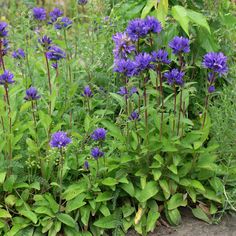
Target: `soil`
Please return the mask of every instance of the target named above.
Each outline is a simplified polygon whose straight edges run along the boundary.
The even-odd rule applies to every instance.
[[[148,236],[236,236],[236,216],[228,216],[227,214],[219,224],[208,224],[193,217],[190,212],[186,211],[182,213],[182,224],[176,227],[174,227],[158,226],[153,233],[148,234]],[[126,235],[129,236],[138,236],[137,232],[131,231]]]

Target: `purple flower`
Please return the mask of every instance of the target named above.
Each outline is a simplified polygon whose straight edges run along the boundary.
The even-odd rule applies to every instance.
[[[15,51],[12,53],[12,57],[16,59],[24,59],[25,57],[25,53],[23,49],[19,48],[19,49]]]
[[[131,39],[131,40],[136,41],[140,38],[142,38],[146,36],[148,32],[149,29],[145,23],[146,22],[142,19],[139,19],[139,18],[130,21],[126,30],[126,31],[128,35]]]
[[[221,52],[217,53],[213,52],[210,52],[206,54],[203,59],[203,67],[211,69],[213,72],[218,73],[221,75],[224,74],[226,74],[228,70],[227,63],[227,57]]]
[[[135,62],[130,60],[131,59],[117,59],[119,60],[115,60],[114,71],[115,72],[121,73],[128,77],[131,77],[135,75],[136,73],[136,64]]]
[[[153,65],[151,64],[153,61],[153,57],[149,54],[145,52],[143,53],[138,54],[135,58],[136,67],[137,73],[139,73],[145,70],[151,69],[152,68],[153,70]]]
[[[84,87],[84,90],[82,96],[86,97],[90,98],[88,97],[93,97],[93,94],[91,90],[89,85],[88,85]]]
[[[168,58],[168,52],[162,49],[160,49],[160,50],[152,52],[152,58],[153,56],[152,60],[155,62],[165,64],[170,64],[170,60]]]
[[[6,29],[8,25],[6,22],[0,22],[0,38],[4,38],[5,37],[8,35],[8,31]]]
[[[173,85],[174,84],[178,85],[183,86],[184,82],[183,80],[184,72],[180,71],[177,69],[172,69],[171,71],[164,73],[164,77],[167,78],[167,81],[169,85]]]
[[[2,43],[2,56],[5,56],[7,53],[9,49],[10,48],[8,43],[10,42],[5,38],[3,38]]]
[[[46,10],[43,8],[39,8],[35,7],[34,9],[33,7],[33,15],[35,20],[37,20],[42,21],[46,19]]]
[[[49,51],[45,53],[47,54],[46,55],[48,59],[53,61],[57,61],[66,57],[66,55],[64,51],[60,48],[57,46],[54,45],[49,47]]]
[[[51,138],[50,145],[53,148],[60,148],[60,149],[67,146],[70,142],[71,144],[71,140],[67,135],[67,133],[62,131],[57,131],[59,132],[54,133]]]
[[[54,28],[59,30],[63,28],[67,28],[71,27],[72,23],[72,21],[67,17],[62,17],[64,18],[60,19],[60,21],[55,23]]]
[[[98,160],[98,158],[104,156],[104,152],[100,151],[101,150],[97,147],[94,147],[91,151],[91,155],[93,156],[95,160]]]
[[[103,128],[98,128],[92,133],[91,138],[96,141],[105,140],[107,131]]]
[[[84,164],[84,169],[87,170],[89,169],[89,165],[88,161],[85,161]]]
[[[117,93],[121,95],[122,96],[123,96],[128,94],[128,91],[126,87],[120,87],[120,89]]]
[[[131,96],[136,93],[138,93],[138,91],[136,87],[132,87],[130,90],[130,96]]]
[[[58,65],[57,60],[54,64],[53,62],[51,66],[53,67],[51,68],[57,69],[58,67]]]
[[[144,20],[148,33],[160,33],[162,29],[161,23],[154,17],[150,16],[147,16],[146,20],[145,18]]]
[[[26,96],[23,98],[28,101],[37,100],[42,96],[38,95],[38,92],[36,88],[32,87],[30,87],[30,88],[26,90]]]
[[[139,116],[138,112],[134,111],[130,114],[129,119],[129,120],[136,121],[134,120],[139,120],[140,119]]]
[[[78,0],[78,4],[81,5],[86,5],[88,2],[88,0]]]
[[[13,84],[15,81],[13,80],[14,76],[10,71],[6,70],[5,70],[3,74],[0,75],[0,85],[4,85],[6,88],[9,84]]]
[[[215,90],[215,86],[214,85],[210,85],[208,88],[208,92],[211,93],[213,93]]]
[[[44,35],[43,37],[38,39],[38,41],[42,46],[43,47],[46,49],[48,49],[52,42],[52,41],[48,36]]]
[[[190,44],[189,46],[190,42],[188,38],[187,38],[176,36],[176,38],[175,36],[171,42],[170,40],[169,46],[172,50],[174,54],[185,53],[191,52],[190,51]]]
[[[63,15],[63,11],[62,11],[58,8],[54,8],[53,11],[52,11],[49,13],[51,20],[50,24],[51,23],[56,22],[58,18],[62,16]]]
[[[114,48],[113,52],[115,59],[123,58],[127,58],[129,53],[130,54],[133,51],[135,51],[135,46],[128,35],[126,34],[128,33],[116,33],[112,38],[115,43],[115,50]]]

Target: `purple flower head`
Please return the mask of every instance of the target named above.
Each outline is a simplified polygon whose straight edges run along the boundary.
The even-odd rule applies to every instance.
[[[51,138],[50,145],[53,148],[58,148],[60,149],[67,146],[70,142],[71,144],[71,140],[67,135],[67,133],[62,131],[57,131],[59,132],[54,133]]]
[[[145,52],[139,54],[135,57],[136,67],[137,72],[139,73],[145,70],[152,69],[153,69],[153,65],[151,64],[153,61],[153,57],[149,54]]]
[[[12,53],[12,57],[16,59],[24,59],[25,57],[25,53],[23,49],[19,48],[19,49],[15,51]]]
[[[49,49],[49,50],[46,54],[47,58],[50,60],[55,61],[59,61],[61,59],[65,58],[66,56],[65,52],[60,48],[58,46],[52,45],[54,46],[50,46]]]
[[[54,8],[53,11],[52,11],[49,13],[51,20],[50,24],[51,23],[56,22],[58,18],[62,16],[63,15],[63,11],[62,11],[58,8]]]
[[[184,72],[180,71],[177,69],[172,69],[171,71],[164,73],[164,77],[167,78],[167,81],[169,85],[173,85],[174,84],[178,85],[183,86],[184,82],[183,80]]]
[[[89,85],[88,85],[84,87],[84,90],[82,96],[86,97],[90,98],[88,97],[93,97],[93,94],[91,90]]]
[[[88,2],[88,0],[78,0],[78,4],[81,5],[86,5]]]
[[[56,62],[51,64],[52,68],[57,69],[58,67],[58,65],[57,60]]]
[[[147,33],[160,33],[162,29],[161,23],[154,17],[150,16],[146,16],[148,17],[145,19],[144,19],[147,31],[149,32]]]
[[[91,151],[92,158],[93,156],[95,160],[98,160],[98,158],[104,156],[104,152],[100,151],[101,150],[97,147],[94,147]]]
[[[15,81],[13,80],[14,76],[10,71],[6,70],[5,70],[3,74],[0,75],[0,85],[4,85],[6,88],[9,84],[13,84]]]
[[[72,22],[68,17],[65,17],[61,18],[59,22],[56,22],[54,26],[55,28],[56,29],[61,30],[59,29],[67,28],[71,27],[72,23]]]
[[[135,46],[128,35],[126,34],[128,33],[116,33],[112,38],[115,43],[115,50],[114,48],[113,52],[115,59],[123,58],[127,58],[129,53],[130,54],[133,51],[135,51]]]
[[[115,60],[114,71],[115,72],[121,73],[128,77],[131,77],[137,74],[136,71],[136,64],[135,62],[130,60],[131,59],[117,59],[119,60]]]
[[[163,64],[170,64],[170,60],[168,58],[168,52],[162,49],[160,49],[160,50],[152,52],[152,55],[153,59],[151,59],[155,62]]]
[[[172,50],[174,54],[185,53],[191,52],[190,51],[190,42],[188,38],[185,38],[181,36],[182,37],[176,36],[172,39],[173,40],[169,42],[169,46]]]
[[[134,111],[130,114],[129,119],[130,120],[135,121],[136,120],[140,120],[139,115],[139,113],[135,111]]]
[[[215,86],[214,85],[210,85],[208,88],[208,92],[211,93],[215,92]]]
[[[146,36],[148,32],[149,29],[146,24],[144,20],[139,18],[130,21],[126,30],[126,31],[128,35],[131,39],[131,40],[136,41],[140,38],[142,38]]]
[[[48,36],[44,35],[43,37],[38,39],[38,41],[42,46],[43,47],[46,49],[48,49],[52,42],[52,41]]]
[[[226,74],[228,70],[227,63],[227,57],[221,52],[217,53],[213,52],[210,52],[206,54],[203,59],[203,67],[210,69],[214,72],[217,73],[221,74],[219,75]]]
[[[4,38],[5,37],[8,35],[8,31],[6,29],[8,25],[6,22],[0,22],[0,38]]]
[[[88,161],[85,161],[84,164],[84,169],[87,170],[89,169],[89,165]]]
[[[128,94],[128,91],[126,87],[120,87],[119,91],[117,93],[121,95],[122,96],[123,96]]]
[[[7,53],[9,49],[10,48],[8,43],[10,42],[5,38],[3,38],[2,43],[2,56],[5,56]]]
[[[36,88],[32,87],[30,87],[30,88],[26,90],[26,96],[23,98],[28,101],[36,100],[40,99],[41,96],[39,94],[38,96],[38,92]]]
[[[130,90],[130,96],[131,96],[136,93],[138,94],[138,91],[136,87],[132,87]]]
[[[33,7],[33,15],[35,20],[37,20],[42,21],[46,19],[46,10],[43,8],[39,8],[35,7],[34,9]]]
[[[103,128],[98,128],[92,133],[91,137],[93,140],[98,141],[105,140],[107,131]]]

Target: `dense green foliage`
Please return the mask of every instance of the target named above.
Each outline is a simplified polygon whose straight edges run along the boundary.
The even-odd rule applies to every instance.
[[[236,17],[231,13],[236,7],[229,1],[199,1],[160,0],[159,4],[152,0],[117,1],[113,0],[95,0],[82,7],[74,0],[69,0],[70,4],[62,5],[65,14],[73,20],[72,27],[64,30],[55,30],[53,25],[33,20],[31,10],[35,5],[34,1],[25,1],[4,3],[5,10],[0,12],[2,21],[8,21],[10,51],[4,58],[4,64],[14,75],[15,84],[9,85],[9,104],[4,86],[0,86],[0,194],[0,234],[8,236],[31,235],[64,235],[69,236],[81,235],[88,236],[111,235],[123,236],[131,227],[141,235],[145,235],[154,229],[158,220],[164,219],[171,225],[181,224],[181,207],[190,207],[194,216],[209,223],[213,223],[215,215],[226,210],[235,210],[236,156],[235,141],[236,117],[235,108],[236,88],[233,81],[235,74],[235,28]],[[164,29],[151,43],[147,40],[142,40],[140,48],[147,51],[155,50],[165,47],[172,61],[171,66],[165,66],[159,71],[150,71],[143,75],[149,78],[133,77],[127,82],[113,70],[113,48],[112,35],[118,32],[124,31],[129,21],[138,17],[144,18],[148,15],[155,16],[161,21]],[[178,58],[171,53],[168,43],[175,35],[182,35],[191,39],[191,52],[184,57],[186,74],[184,87],[173,87],[164,82],[162,92],[156,84],[158,80],[169,68],[180,67]],[[223,51],[228,58],[229,71],[228,75],[217,79],[215,92],[209,96],[209,112],[204,105],[204,100],[207,94],[207,70],[202,68],[202,56],[211,51]],[[44,49],[37,40],[45,34],[66,52],[66,58],[60,61],[57,70],[48,67]],[[73,141],[65,148],[51,148],[49,144],[52,134],[60,130],[64,130]],[[37,88],[41,98],[36,102],[24,100],[25,92],[31,85]],[[134,86],[138,87],[138,93],[126,100],[116,92],[124,85],[130,89]],[[91,135],[98,126],[107,129],[106,139],[101,142],[91,140]],[[11,52],[19,48],[24,49],[27,57],[23,60],[12,59]],[[105,154],[96,161],[91,155],[91,149],[97,145]],[[130,113],[139,108],[140,120],[133,121],[129,119]],[[81,96],[86,85],[90,86],[94,97]],[[54,7],[52,2],[44,6],[49,13]],[[50,93],[49,76],[52,88]],[[87,160],[90,167],[84,165]]]

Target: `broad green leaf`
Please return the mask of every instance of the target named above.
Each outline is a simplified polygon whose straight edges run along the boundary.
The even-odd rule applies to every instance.
[[[187,204],[187,200],[185,199],[184,198],[183,194],[179,193],[176,193],[176,194],[172,196],[170,200],[167,202],[168,210],[172,210],[177,208],[181,206],[186,206]]]
[[[169,186],[167,180],[163,179],[159,181],[160,187],[162,188],[163,192],[164,195],[166,199],[169,199],[171,193],[170,192]]]
[[[11,218],[12,217],[9,212],[3,209],[0,209],[0,218]]]
[[[8,195],[4,200],[6,204],[10,206],[14,206],[16,202],[17,198],[15,195]]]
[[[116,179],[109,177],[107,178],[105,178],[102,182],[103,185],[112,186],[116,185],[118,182]]]
[[[80,194],[80,195],[73,199],[68,201],[66,205],[66,212],[70,212],[75,210],[78,209],[86,204],[86,202],[84,202],[84,198],[87,196],[84,194]]]
[[[62,213],[58,213],[57,216],[58,220],[62,222],[64,224],[70,227],[75,228],[76,223],[72,217],[70,215]]]
[[[143,190],[138,191],[135,195],[136,199],[141,202],[144,202],[156,195],[158,191],[158,187],[157,182],[153,181],[149,181],[151,182],[148,182],[145,186]]]
[[[147,220],[147,224],[146,228],[147,226],[146,230],[147,232],[152,231],[155,229],[156,225],[156,223],[159,217],[160,217],[160,213],[159,213],[157,208],[151,208],[148,213]]]
[[[113,198],[113,193],[111,192],[102,192],[104,193],[100,193],[97,197],[95,201],[98,202],[102,202],[107,201]]]
[[[148,0],[145,6],[142,11],[141,18],[145,18],[150,12],[153,7],[157,8],[156,7],[157,5],[157,1],[155,0]]]
[[[191,183],[192,187],[193,187],[202,191],[203,192],[205,192],[205,188],[204,187],[201,183],[200,181],[196,180],[191,180]]]
[[[177,20],[187,35],[189,36],[189,19],[187,14],[187,10],[183,7],[178,5],[174,6],[173,6],[171,10],[172,14],[172,16],[173,16],[175,20]]]
[[[91,211],[89,206],[83,206],[85,207],[81,207],[79,211],[80,211],[81,215],[81,219],[82,223],[86,226],[88,226],[89,219],[90,217],[90,213]]]
[[[211,223],[212,223],[211,221],[205,212],[199,207],[192,209],[192,212],[195,217],[206,222],[210,224]]]
[[[105,120],[101,122],[103,123],[102,124],[108,129],[110,135],[112,135],[115,139],[119,139],[121,141],[125,141],[125,138],[122,134],[120,128],[119,129],[116,125],[109,121]]]
[[[54,217],[54,215],[52,211],[47,207],[43,206],[39,207],[38,207],[33,210],[38,214],[41,214],[51,216],[49,217]]]
[[[165,209],[166,216],[169,221],[172,225],[176,225],[176,226],[180,224],[181,220],[181,216],[179,210],[177,209],[169,210]]]
[[[45,194],[45,198],[49,203],[50,208],[52,209],[53,213],[57,213],[59,210],[59,205],[54,199],[52,195],[48,193],[49,194]]]
[[[157,9],[155,11],[155,15],[157,18],[162,24],[163,27],[165,24],[166,19],[168,12],[168,0],[160,0],[158,4]]]
[[[202,14],[198,12],[191,10],[187,9],[187,15],[190,20],[195,23],[201,26],[202,27],[203,27],[210,33],[211,33],[210,28],[205,16]]]
[[[100,219],[94,222],[94,225],[101,228],[106,229],[112,229],[117,227],[118,224],[119,226],[119,220],[117,220],[117,216],[113,215],[111,215],[109,216],[100,218]]]
[[[99,209],[101,213],[105,216],[107,216],[111,215],[110,212],[109,208],[105,205],[103,204]]]
[[[120,185],[122,189],[128,193],[131,197],[134,197],[135,193],[135,190],[133,185],[132,182],[127,183],[129,184],[122,184]]]
[[[3,184],[5,180],[6,174],[6,172],[0,172],[0,184]]]
[[[37,220],[37,215],[33,212],[29,210],[20,210],[19,213],[29,219],[35,224],[37,223],[38,219]]]

